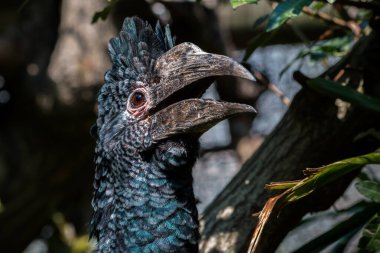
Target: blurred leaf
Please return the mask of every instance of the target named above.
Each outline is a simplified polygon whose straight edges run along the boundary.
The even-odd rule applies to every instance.
[[[95,13],[92,19],[92,24],[97,22],[100,19],[104,21],[108,16],[114,6],[119,0],[110,0],[108,5],[102,9],[102,10]]]
[[[321,78],[317,78],[308,80],[307,85],[311,88],[317,91],[335,98],[339,98],[343,100],[364,108],[378,112],[380,112],[380,99],[375,98],[358,92],[350,87],[343,86],[339,83]]]
[[[362,237],[360,238],[358,247],[362,249],[366,250],[366,252],[376,252],[380,250],[380,218],[379,213],[376,213],[366,226],[363,231]]]
[[[372,17],[373,11],[373,10],[361,8],[357,11],[355,19],[356,20],[360,22],[361,20],[361,27],[366,27],[368,24],[369,23],[365,21],[367,21]]]
[[[346,215],[344,216],[351,215],[357,213],[361,211],[368,206],[368,202],[363,200],[363,201],[358,202],[346,208],[340,209],[336,209],[314,213],[313,215],[302,218],[301,222],[296,226],[301,226],[308,223],[314,222],[319,219],[322,218],[326,218],[331,217],[329,218],[335,219],[340,215]]]
[[[354,139],[354,141],[356,141],[360,140],[369,136],[373,137],[379,140],[380,140],[380,131],[378,131],[374,128],[372,128],[364,132],[359,133]]]
[[[278,29],[277,29],[270,32],[262,32],[259,34],[251,41],[250,42],[246,50],[243,60],[246,61],[258,47],[266,45],[277,33],[280,30]]]
[[[270,16],[266,31],[270,31],[278,27],[284,23],[290,18],[297,16],[300,14],[304,6],[306,6],[310,5],[313,1],[314,0],[286,0],[285,2],[279,3]]]
[[[253,29],[257,29],[260,25],[264,24],[268,19],[269,18],[269,14],[265,14],[267,15],[262,16],[257,19],[253,25]]]
[[[345,235],[335,243],[333,244],[335,244],[332,249],[331,249],[329,253],[345,253],[345,249],[346,249],[348,244],[356,234],[359,231],[355,229]]]
[[[363,180],[365,181],[359,181],[356,185],[357,190],[364,196],[368,198],[377,203],[380,203],[380,185],[378,182],[367,180]]]
[[[302,59],[308,55],[312,61],[320,61],[325,59],[329,56],[335,56],[339,57],[343,56],[347,54],[351,48],[353,40],[352,34],[347,36],[339,37],[328,40],[321,41],[310,47],[308,47],[300,51],[298,55],[289,62],[281,71],[279,75],[281,77],[297,60]]]
[[[365,173],[363,172],[361,172],[357,177],[357,179],[364,181],[366,180],[370,180],[369,176]]]
[[[350,35],[347,36],[339,37],[328,40],[322,41],[320,42],[308,49],[308,54],[312,60],[319,60],[327,57],[328,56],[336,56],[340,57],[343,56],[348,53],[348,52],[351,48],[351,46],[353,42],[353,37]]]
[[[250,4],[255,4],[260,0],[230,0],[230,4],[231,4],[233,8],[236,8],[243,5]]]
[[[303,50],[299,52],[297,56],[292,59],[281,71],[279,74],[280,79],[287,70],[288,72],[288,70],[297,60],[302,59],[308,55],[308,53]]]
[[[347,219],[335,225],[334,227],[308,242],[293,252],[294,253],[302,253],[319,252],[331,244],[347,236],[352,236],[352,233],[357,231],[375,214],[379,207],[378,205],[368,204],[363,210],[357,212]]]
[[[375,152],[360,156],[345,159],[316,169],[306,169],[306,174],[310,175],[282,193],[268,200],[260,214],[258,224],[256,227],[250,243],[249,252],[254,253],[257,246],[260,240],[261,234],[266,223],[275,209],[276,206],[283,206],[287,204],[301,199],[306,196],[330,183],[331,183],[353,171],[358,170],[367,164],[380,164],[380,152]],[[275,188],[280,185],[285,186],[289,186],[293,184],[288,182],[272,183],[266,186],[269,188]]]
[[[321,10],[325,5],[325,3],[323,2],[314,2],[310,7],[312,10],[317,11]]]
[[[95,245],[92,245],[92,243],[90,240],[88,235],[83,235],[78,237],[72,242],[71,249],[71,253],[90,253],[94,251]]]
[[[61,213],[54,213],[52,217],[52,219],[58,230],[60,234],[62,242],[64,242],[66,246],[70,247],[70,252],[73,253],[92,253],[95,247],[94,242],[90,239],[88,234],[78,236],[73,225],[72,224],[67,222],[63,214]]]
[[[20,13],[30,1],[31,0],[24,0],[18,8],[17,11],[18,12]]]

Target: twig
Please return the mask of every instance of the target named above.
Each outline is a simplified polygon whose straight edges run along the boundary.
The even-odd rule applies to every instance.
[[[324,40],[329,37],[333,34],[333,29],[329,29],[325,31],[319,36],[318,40]]]
[[[259,71],[255,70],[252,70],[252,72],[258,83],[264,86],[269,90],[272,92],[281,99],[282,103],[287,106],[290,106],[291,101],[290,100],[275,84],[271,83],[265,75]]]
[[[343,69],[339,70],[339,71],[333,79],[335,81],[341,80],[339,79],[342,78],[346,70],[344,69]]]
[[[357,40],[359,38],[361,33],[361,29],[359,25],[356,22],[352,21],[346,21],[342,19],[335,17],[330,16],[326,13],[318,11],[315,11],[308,7],[303,7],[303,12],[308,15],[318,18],[330,24],[331,24],[351,30]]]

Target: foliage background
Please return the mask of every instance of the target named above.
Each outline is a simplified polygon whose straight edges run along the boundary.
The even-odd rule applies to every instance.
[[[107,41],[116,34],[125,16],[137,15],[153,24],[158,20],[163,24],[170,24],[178,42],[192,41],[206,51],[228,55],[246,63],[258,80],[256,86],[237,80],[225,78],[218,80],[217,90],[221,99],[254,105],[263,93],[269,90],[290,109],[269,136],[257,135],[251,132],[252,118],[230,119],[231,144],[203,149],[201,162],[220,152],[232,152],[238,166],[254,153],[236,176],[205,211],[201,221],[203,225],[201,252],[244,252],[248,249],[257,220],[252,214],[259,212],[272,193],[264,189],[266,182],[301,179],[303,168],[318,167],[348,157],[369,153],[379,148],[379,63],[380,57],[379,20],[380,2],[376,0],[297,1],[237,0],[228,1],[206,0],[198,1],[82,0],[5,0],[1,3],[0,17],[0,241],[2,252],[50,252],[88,252],[91,246],[88,242],[87,229],[92,191],[94,141],[88,133],[96,117],[96,94],[103,81],[103,72],[110,67],[106,51]],[[300,202],[287,206],[278,217],[269,219],[256,252],[273,252],[288,233],[305,214],[326,209],[333,204],[359,172],[355,171],[322,188]],[[263,73],[247,60],[258,47],[286,43],[304,43],[304,47],[294,59],[288,59],[281,75],[292,75],[294,63],[300,67],[304,58],[321,63],[326,69],[319,77],[312,79],[317,73],[306,76],[298,71],[293,76],[303,89],[293,98],[289,98]],[[334,252],[348,252],[353,247],[346,247],[356,233],[376,242],[378,227],[378,198],[347,209],[353,216],[344,223],[355,220],[355,214],[368,214],[355,226],[324,233],[330,235],[327,240],[318,239],[299,252],[318,252],[333,242],[338,242]],[[360,192],[369,198],[367,188],[378,190],[375,176],[361,175]],[[361,250],[371,252],[376,245],[362,239]],[[335,57],[335,65],[328,64],[331,57]],[[217,159],[209,159],[211,164],[217,163]],[[366,230],[361,230],[367,222]],[[217,164],[221,167],[230,165]]]

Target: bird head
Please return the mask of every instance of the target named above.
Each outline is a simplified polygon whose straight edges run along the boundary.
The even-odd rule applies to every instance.
[[[101,149],[109,156],[113,156],[119,153],[120,149],[126,150],[132,155],[138,155],[153,148],[162,141],[179,136],[192,136],[195,140],[204,132],[217,123],[222,120],[240,113],[251,113],[256,111],[250,106],[240,104],[201,99],[201,95],[209,86],[210,82],[201,82],[206,78],[229,75],[252,80],[254,79],[250,72],[229,57],[205,52],[192,43],[184,43],[174,46],[174,40],[167,26],[163,32],[158,23],[155,30],[147,23],[138,18],[126,18],[119,36],[111,40],[108,48],[112,63],[112,69],[105,74],[105,82],[99,94],[97,128]]]

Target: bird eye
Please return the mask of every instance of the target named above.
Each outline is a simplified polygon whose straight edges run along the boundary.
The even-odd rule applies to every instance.
[[[141,92],[135,92],[131,97],[130,102],[133,108],[136,108],[140,107],[145,104],[146,100],[145,95]]]

